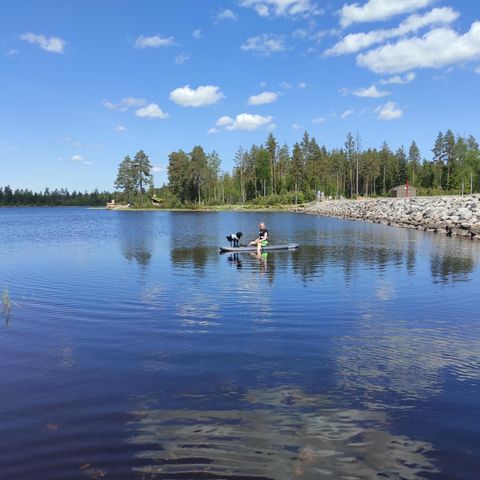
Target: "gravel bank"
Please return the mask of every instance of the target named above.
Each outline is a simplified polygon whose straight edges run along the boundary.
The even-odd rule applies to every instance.
[[[458,236],[480,240],[480,195],[468,195],[464,196],[424,197],[417,197],[404,199],[398,198],[384,198],[372,200],[335,200],[319,202],[315,202],[294,208],[297,212],[357,220],[441,233],[451,236]]]

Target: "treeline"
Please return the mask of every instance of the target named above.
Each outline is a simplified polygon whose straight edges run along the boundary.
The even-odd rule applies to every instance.
[[[9,185],[0,188],[0,206],[104,206],[113,195],[108,192],[99,192],[97,189],[92,192],[79,192],[75,191],[69,192],[68,189],[57,189],[51,190],[47,188],[42,192],[36,192],[26,189],[17,189],[13,190]]]
[[[328,150],[306,132],[300,142],[295,143],[291,150],[287,144],[279,145],[273,134],[269,134],[265,142],[246,149],[240,146],[234,158],[234,169],[230,172],[221,171],[219,156],[214,152],[207,154],[201,146],[196,146],[189,154],[181,150],[169,154],[168,175],[169,185],[161,188],[161,194],[172,204],[225,204],[248,203],[261,204],[298,203],[314,199],[317,191],[323,191],[327,196],[338,197],[375,196],[388,195],[389,189],[405,183],[408,179],[411,185],[417,188],[419,194],[460,194],[480,191],[480,152],[478,143],[473,136],[463,137],[448,130],[445,134],[439,133],[432,149],[432,159],[423,159],[415,140],[407,149],[402,146],[394,152],[385,141],[379,149],[375,148],[362,149],[360,137],[349,133],[342,148]]]

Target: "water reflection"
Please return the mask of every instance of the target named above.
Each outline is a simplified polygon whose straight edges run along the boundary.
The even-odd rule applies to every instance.
[[[152,258],[154,247],[153,237],[154,217],[148,212],[118,212],[119,234],[123,256],[130,262],[134,261],[140,266],[145,267],[149,265]]]
[[[326,477],[334,479],[341,478],[364,479],[381,478],[415,480],[437,471],[430,457],[433,447],[430,443],[387,432],[389,417],[383,412],[338,407],[338,399],[309,394],[295,387],[280,388],[248,391],[233,407],[221,410],[177,410],[143,409],[131,412],[135,419],[128,427],[132,434],[128,442],[140,449],[138,456],[146,464],[135,469],[141,476],[148,475],[156,479],[179,478],[183,479],[202,478],[238,478],[288,480],[293,478],[314,479]]]
[[[433,254],[431,260],[431,271],[434,282],[444,283],[444,284],[462,281],[468,281],[469,275],[475,269],[475,263],[472,257],[458,256],[452,256],[448,254],[439,255]]]
[[[216,248],[202,247],[198,247],[182,248],[172,248],[170,251],[170,256],[173,266],[187,268],[193,267],[196,273],[203,273],[208,262],[213,262],[218,259],[218,253]]]
[[[411,241],[403,244],[379,245],[367,245],[352,243],[334,245],[328,244],[311,245],[307,244],[301,245],[299,250],[292,252],[281,252],[269,253],[267,257],[258,257],[255,253],[249,256],[256,258],[261,272],[267,272],[273,283],[275,267],[280,272],[285,273],[291,270],[295,275],[299,276],[306,282],[311,282],[324,276],[328,269],[331,274],[332,268],[343,272],[344,281],[347,285],[358,276],[359,272],[366,269],[384,272],[390,267],[405,270],[409,276],[414,276],[417,266],[418,245]],[[446,284],[469,280],[480,259],[478,246],[466,241],[460,241],[469,245],[446,245],[442,242],[434,248],[430,257],[430,269],[433,282]],[[181,263],[185,266],[190,259],[195,268],[200,266],[204,268],[211,250],[204,248],[201,256],[202,250],[194,249],[172,250],[172,260],[176,263]],[[228,262],[236,265],[239,270],[246,265],[253,266],[246,254],[232,254],[226,257]],[[446,240],[452,243],[452,238]]]
[[[427,327],[413,326],[410,321],[406,321],[386,313],[377,302],[365,302],[360,305],[361,311],[356,333],[338,339],[336,348],[337,378],[338,384],[344,391],[361,398],[370,406],[373,402],[377,407],[388,408],[394,403],[402,404],[410,400],[424,400],[440,394],[444,389],[447,378],[446,373],[451,372],[459,382],[480,380],[480,332],[478,326],[472,325],[468,331],[460,327],[444,326]],[[380,289],[380,295],[389,297],[395,293],[390,285],[386,285]]]

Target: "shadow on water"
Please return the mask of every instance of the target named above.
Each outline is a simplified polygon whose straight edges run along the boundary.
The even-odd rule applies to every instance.
[[[387,432],[389,419],[385,412],[338,407],[338,400],[320,395],[312,395],[294,387],[280,387],[271,389],[249,390],[240,398],[240,403],[233,408],[221,410],[176,410],[142,409],[132,412],[134,420],[127,426],[132,435],[128,441],[140,450],[138,457],[146,464],[133,470],[156,479],[192,479],[196,478],[286,480],[292,479],[347,478],[364,479],[381,478],[415,480],[438,471],[429,456],[433,449],[432,444]]]

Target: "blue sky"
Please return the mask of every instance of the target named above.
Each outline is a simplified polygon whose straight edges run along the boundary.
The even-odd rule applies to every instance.
[[[144,149],[155,166],[155,184],[165,182],[168,153],[181,148],[188,151],[197,144],[220,153],[223,168],[230,170],[237,147],[261,143],[272,130],[279,142],[291,145],[307,130],[329,149],[342,146],[348,131],[360,134],[363,147],[378,147],[386,140],[394,149],[415,139],[427,159],[438,131],[450,128],[458,134],[480,136],[480,2],[465,0],[360,0],[354,1],[276,0],[182,0],[146,1],[138,0],[26,1],[4,2],[0,23],[0,184],[20,188],[112,189],[117,167],[125,155]]]

